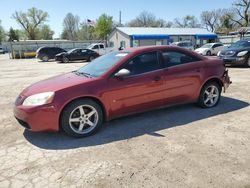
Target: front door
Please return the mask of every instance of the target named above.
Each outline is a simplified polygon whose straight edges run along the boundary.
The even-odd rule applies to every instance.
[[[108,81],[109,88],[111,88],[108,92],[109,99],[110,103],[112,116],[115,117],[135,112],[146,110],[153,107],[158,106],[162,103],[164,87],[163,71],[160,67],[158,59],[158,52],[150,52],[138,56],[130,61],[118,70],[117,69],[117,73],[120,69],[126,69],[130,71],[130,75],[122,79],[119,79],[115,77],[111,77]]]

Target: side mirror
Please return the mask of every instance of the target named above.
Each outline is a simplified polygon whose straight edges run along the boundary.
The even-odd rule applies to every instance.
[[[117,78],[122,78],[129,75],[130,73],[130,71],[126,69],[122,69],[118,71],[114,76]]]

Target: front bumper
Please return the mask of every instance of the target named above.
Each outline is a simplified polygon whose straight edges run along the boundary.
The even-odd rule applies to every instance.
[[[52,105],[47,105],[32,107],[25,107],[21,105],[14,107],[14,115],[17,120],[21,125],[27,129],[29,129],[36,132],[39,131],[58,131],[59,129],[59,116],[58,112],[54,106]]]
[[[246,62],[246,58],[245,56],[241,57],[229,56],[219,56],[220,59],[223,60],[224,63],[230,65],[242,65]]]

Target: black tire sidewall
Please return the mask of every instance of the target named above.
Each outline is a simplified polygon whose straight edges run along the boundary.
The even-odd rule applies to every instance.
[[[69,62],[69,58],[65,57],[63,57],[62,62],[64,63],[68,63]]]
[[[248,62],[250,59],[250,55],[246,58],[245,67],[246,67],[250,68],[250,64],[249,66]]]
[[[220,101],[222,88],[221,87],[218,83],[214,82],[209,82],[205,84],[202,88],[199,96],[198,105],[203,108],[211,108],[217,106],[219,102]],[[204,100],[204,94],[207,88],[211,86],[212,85],[213,85],[217,87],[219,91],[219,97],[216,103],[212,106],[209,106],[211,107],[205,105]]]
[[[49,59],[47,55],[44,55],[42,58],[43,63],[44,62],[48,62]]]
[[[210,50],[208,51],[207,51],[206,55],[209,56],[211,56],[212,55]]]
[[[72,102],[68,105],[66,107],[63,111],[60,120],[60,124],[61,128],[69,135],[78,138],[86,137],[91,135],[95,133],[101,128],[103,121],[103,113],[102,109],[99,104],[98,104],[94,101],[90,99],[79,99],[79,100]],[[77,107],[84,104],[87,105],[89,105],[95,108],[98,113],[99,119],[98,117],[98,122],[95,128],[89,132],[84,134],[80,134],[73,131],[70,126],[69,124],[69,120],[71,112]]]
[[[94,60],[95,58],[92,56],[90,56],[88,60],[90,62]]]

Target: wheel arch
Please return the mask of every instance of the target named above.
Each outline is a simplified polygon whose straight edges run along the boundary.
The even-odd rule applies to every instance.
[[[224,87],[224,85],[221,79],[216,77],[212,77],[212,78],[207,79],[202,85],[200,88],[199,93],[200,93],[202,89],[207,83],[211,82],[215,82],[220,86],[221,92],[223,87]]]
[[[107,111],[104,105],[101,101],[101,100],[95,97],[91,96],[83,96],[85,97],[81,97],[75,98],[69,101],[64,105],[60,111],[59,120],[59,130],[63,129],[61,127],[61,117],[63,112],[66,107],[67,109],[67,106],[76,101],[84,99],[88,99],[93,101],[97,103],[99,106],[100,104],[100,106],[102,110],[104,120],[105,122],[108,118],[107,117]]]

